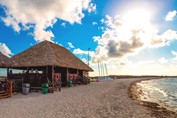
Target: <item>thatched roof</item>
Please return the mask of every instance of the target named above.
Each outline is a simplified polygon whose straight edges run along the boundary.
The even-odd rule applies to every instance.
[[[83,62],[70,52],[66,49],[65,48],[51,42],[47,41],[44,41],[26,50],[25,51],[18,54],[13,57],[12,57],[15,62],[17,62],[18,66],[15,67],[33,67],[50,66],[56,66],[70,68],[79,69],[84,70],[93,71],[90,67]]]
[[[15,62],[10,58],[6,56],[1,52],[0,53],[0,68],[3,68],[15,66]]]

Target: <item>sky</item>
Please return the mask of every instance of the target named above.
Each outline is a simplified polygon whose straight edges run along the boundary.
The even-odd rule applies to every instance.
[[[89,51],[89,65],[95,72],[89,72],[90,76],[94,76],[103,75],[104,65],[107,66],[108,75],[177,75],[177,0],[12,0],[0,0],[0,51],[6,55],[11,57],[45,40],[50,41],[66,48],[72,53],[87,64],[88,64],[88,49]],[[98,68],[98,63],[100,68],[102,67],[102,73]]]

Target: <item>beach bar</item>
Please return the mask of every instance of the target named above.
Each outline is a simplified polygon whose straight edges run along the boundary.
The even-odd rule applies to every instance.
[[[63,47],[48,41],[44,41],[12,57],[13,61],[18,63],[12,66],[6,66],[12,68],[8,70],[7,75],[7,79],[9,80],[16,81],[16,88],[13,85],[14,89],[15,89],[21,90],[19,89],[22,88],[23,84],[27,83],[30,84],[30,89],[33,90],[37,90],[42,89],[43,84],[48,84],[50,92],[51,91],[60,90],[62,85],[63,86],[68,86],[68,83],[71,82],[74,84],[81,84],[84,82],[84,78],[87,78],[87,75],[88,71],[93,71],[90,67],[79,59],[73,54],[68,50]],[[22,71],[19,73],[14,73],[12,69],[17,69]]]

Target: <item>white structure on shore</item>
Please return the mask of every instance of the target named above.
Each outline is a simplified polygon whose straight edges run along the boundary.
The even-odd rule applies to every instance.
[[[99,63],[98,61],[98,69],[99,75],[98,80],[101,81],[107,80],[111,80],[112,78],[111,79],[108,75],[107,65],[103,63]]]

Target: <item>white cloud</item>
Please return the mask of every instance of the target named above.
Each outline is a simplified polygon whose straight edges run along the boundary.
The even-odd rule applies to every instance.
[[[58,45],[62,47],[63,47],[63,46],[60,42]]]
[[[177,61],[177,51],[171,51],[172,55],[174,56],[173,60]]]
[[[61,23],[61,26],[66,27],[66,23]]]
[[[76,0],[78,1],[72,0],[52,0],[54,1],[46,0],[12,0],[14,1],[6,0],[0,0],[0,3],[4,8],[6,15],[7,16],[1,18],[4,22],[6,26],[12,26],[12,27],[15,31],[20,32],[20,30],[27,30],[30,28],[34,28],[34,33],[33,35],[36,41],[51,40],[53,40],[50,38],[54,37],[54,34],[49,30],[45,30],[49,27],[53,27],[53,26],[56,22],[58,19],[63,20],[72,24],[77,23],[81,24],[81,20],[84,16],[83,10],[90,12],[89,13],[96,10],[96,5],[91,2],[91,0]]]
[[[97,25],[97,22],[92,22],[92,25]]]
[[[30,46],[34,46],[34,44],[32,43],[30,43]]]
[[[4,22],[6,26],[12,26],[15,31],[18,32],[20,31],[20,27],[14,18],[11,17],[13,16],[7,16],[6,18],[2,18],[2,19]]]
[[[89,62],[84,58],[82,58],[82,61],[86,64]]]
[[[95,56],[94,54],[92,62],[98,62],[98,60],[107,61],[111,59],[115,59],[127,57],[127,56],[139,53],[142,49],[149,48],[159,47],[169,45],[172,40],[177,40],[177,32],[173,30],[170,29],[165,32],[161,34],[159,34],[158,29],[148,20],[136,22],[135,20],[136,25],[132,22],[133,23],[128,22],[128,23],[123,20],[119,17],[111,17],[107,15],[106,18],[101,20],[106,26],[105,30],[103,30],[103,32],[102,36],[95,36],[93,37],[94,41],[98,43],[98,47],[97,45]]]
[[[84,51],[78,48],[76,49],[74,49],[73,53],[76,54],[80,54],[80,55],[84,54],[88,54],[88,51]]]
[[[85,54],[83,55],[88,55],[88,50],[86,51],[82,50],[78,48],[76,49],[74,49],[73,53],[75,54],[82,55]],[[92,56],[94,55],[94,51],[89,51],[89,55]]]
[[[177,31],[175,31],[170,29],[168,30],[162,34],[162,38],[168,40],[172,40],[177,39]]]
[[[68,42],[69,47],[71,48],[75,48],[71,42]]]
[[[56,44],[62,47],[63,47],[63,45],[57,41],[53,43],[55,43]]]
[[[177,52],[175,51],[171,51],[171,53],[175,56],[177,56]]]
[[[88,11],[89,13],[97,11],[96,10],[96,5],[92,3],[91,3],[88,8]]]
[[[177,40],[177,31],[175,31],[170,29],[166,31],[162,34],[160,35],[155,34],[153,38],[152,36],[151,44],[150,47],[161,47],[166,45],[170,45],[170,41],[175,40]]]
[[[33,35],[34,35],[35,40],[40,42],[44,40],[51,41],[51,38],[55,36],[54,35],[51,30],[47,31],[44,30],[39,27],[35,27],[35,30]]]
[[[168,61],[165,57],[161,57],[158,61],[161,63],[167,63]]]
[[[173,21],[176,15],[177,15],[177,11],[175,10],[171,11],[169,11],[166,16],[165,20],[168,21]]]
[[[104,23],[105,19],[102,18],[100,21],[102,23]]]
[[[13,54],[10,49],[9,49],[5,43],[0,43],[0,52],[1,52],[7,56],[12,55]]]

